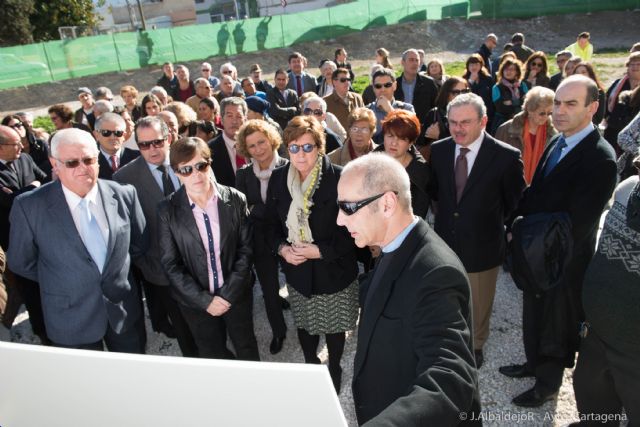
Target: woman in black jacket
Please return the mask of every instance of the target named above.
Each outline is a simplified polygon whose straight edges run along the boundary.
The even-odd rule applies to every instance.
[[[377,148],[376,151],[383,151],[394,158],[403,165],[409,176],[412,208],[414,214],[424,219],[427,214],[430,204],[430,198],[427,192],[427,186],[431,172],[431,168],[417,149],[414,144],[420,133],[420,124],[415,114],[402,110],[396,110],[387,115],[382,124],[384,139],[384,144]],[[443,89],[449,81],[448,79],[444,84]]]
[[[253,329],[252,308],[251,237],[247,206],[244,196],[236,190],[216,183],[211,168],[211,155],[208,145],[199,138],[187,137],[172,143],[169,162],[183,185],[158,206],[159,240],[162,251],[161,260],[179,307],[191,331],[197,346],[199,357],[227,359],[236,357],[243,360],[259,360],[259,353]],[[228,332],[236,351],[235,357],[226,347],[226,336]]]
[[[485,129],[491,129],[491,123],[495,111],[492,99],[492,88],[494,83],[489,71],[488,64],[485,64],[483,57],[479,53],[474,53],[467,59],[465,67],[466,71],[462,77],[462,78],[466,80],[472,92],[482,98],[487,109],[488,122]]]
[[[306,363],[320,363],[317,353],[320,333],[325,335],[329,354],[329,369],[336,391],[340,390],[342,370],[340,364],[345,342],[345,332],[354,329],[358,315],[358,289],[355,245],[346,228],[337,225],[337,188],[341,167],[331,164],[325,153],[325,140],[323,128],[313,117],[299,116],[291,120],[284,132],[284,140],[290,155],[290,163],[274,171],[269,181],[267,208],[269,219],[269,241],[274,252],[280,256],[282,268],[286,278],[292,312]]]
[[[287,164],[288,160],[280,157],[277,150],[281,143],[281,137],[277,130],[266,121],[257,119],[246,122],[239,130],[236,136],[236,146],[238,153],[247,158],[251,159],[251,163],[238,170],[236,176],[236,189],[245,194],[250,213],[249,219],[253,232],[253,256],[255,269],[261,286],[268,320],[272,331],[272,340],[270,344],[270,354],[277,354],[282,348],[286,333],[286,327],[282,309],[289,304],[279,296],[278,260],[268,246],[265,226],[267,189],[272,172],[277,168]]]

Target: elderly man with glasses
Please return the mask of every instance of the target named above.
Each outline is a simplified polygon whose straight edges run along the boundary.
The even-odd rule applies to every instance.
[[[63,129],[54,134],[51,143],[51,162],[59,180],[18,197],[15,201],[10,216],[12,226],[8,256],[8,266],[16,273],[40,284],[43,311],[47,334],[54,346],[101,351],[104,343],[111,352],[145,353],[144,321],[140,303],[139,288],[131,272],[131,263],[144,255],[147,243],[146,224],[135,189],[129,186],[98,179],[98,158],[100,153],[91,134],[77,129]]]
[[[125,138],[126,123],[122,117],[114,113],[104,113],[96,122],[95,129],[93,133],[95,138],[98,142],[100,155],[98,160],[99,168],[99,178],[111,180],[114,173],[121,167],[130,162],[139,156],[141,152],[124,147],[123,146]]]
[[[342,138],[332,130],[329,127],[326,121],[328,114],[327,109],[327,105],[324,99],[316,96],[312,96],[304,99],[302,113],[307,116],[311,116],[320,122],[324,129],[326,141],[326,152],[328,153],[342,146]]]

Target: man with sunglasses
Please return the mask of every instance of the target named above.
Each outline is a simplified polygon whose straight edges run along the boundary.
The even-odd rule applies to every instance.
[[[159,203],[180,187],[180,182],[169,163],[169,149],[173,140],[168,127],[160,117],[148,116],[138,120],[135,131],[136,142],[140,150],[140,156],[116,172],[113,176],[115,182],[133,185],[136,189],[146,221],[150,238],[149,248],[139,264],[148,309],[152,327],[154,331],[163,333],[170,338],[176,338],[184,357],[197,357],[197,352],[193,338],[176,302],[171,295],[169,288],[169,281],[160,262],[161,252],[158,240],[157,208]]]
[[[100,153],[98,162],[99,164],[99,178],[111,180],[114,173],[120,168],[139,156],[141,152],[124,147],[123,148],[126,123],[122,117],[114,113],[103,113],[97,120],[95,124],[94,136],[98,143]]]
[[[403,53],[401,62],[403,67],[403,73],[396,79],[397,83],[394,94],[396,99],[413,105],[416,114],[421,124],[424,123],[427,113],[436,105],[435,102],[438,92],[438,88],[433,78],[419,74],[420,61],[419,54],[416,49],[408,49]]]
[[[78,129],[66,129],[56,132],[51,141],[51,163],[59,180],[16,198],[10,216],[12,226],[8,256],[9,267],[18,274],[39,283],[47,334],[55,346],[102,351],[104,342],[110,352],[145,353],[145,333],[138,286],[131,272],[131,262],[143,256],[147,245],[146,224],[134,187],[98,179],[98,161],[99,151],[91,135]]]
[[[515,209],[525,187],[523,164],[519,150],[491,137],[485,130],[488,119],[484,102],[478,95],[471,93],[457,95],[447,106],[447,115],[451,137],[436,142],[431,145],[432,176],[429,183],[431,197],[438,202],[434,229],[459,257],[465,268],[470,281],[473,306],[474,351],[477,367],[481,368],[484,358],[483,347],[489,336],[490,321],[499,267],[503,263],[506,251],[505,228],[504,224]]]
[[[22,151],[22,145],[21,138],[15,128],[0,125],[0,246],[6,252],[8,251],[10,230],[9,213],[16,197],[39,187],[47,178],[46,174],[38,167],[30,156]],[[48,342],[42,314],[38,284],[32,282],[14,274],[8,269],[6,274],[9,291],[9,304],[2,322],[10,329],[23,299],[29,313],[29,317],[34,333],[39,336],[43,344]],[[17,293],[11,292],[15,288]]]
[[[382,122],[390,112],[396,109],[403,109],[408,111],[415,112],[414,107],[410,104],[405,102],[399,101],[394,98],[394,94],[396,90],[397,84],[393,70],[387,69],[383,69],[373,73],[372,78],[372,86],[376,100],[366,106],[373,111],[376,117],[376,131],[372,139],[377,143],[382,143]]]
[[[336,149],[340,148],[342,145],[342,138],[329,128],[326,122],[327,114],[327,105],[324,99],[314,95],[304,100],[303,107],[303,114],[315,118],[323,127],[326,139],[325,143],[326,147],[326,152],[329,153]]]
[[[361,311],[352,387],[358,424],[406,426],[442,425],[467,425],[482,424],[475,418],[480,409],[477,372],[474,365],[472,349],[470,291],[464,267],[453,252],[422,219],[414,216],[411,205],[410,180],[403,166],[385,153],[372,153],[349,162],[344,168],[338,186],[338,224],[347,228],[358,247],[380,246],[383,252],[375,267],[360,283],[360,301]]]
[[[363,107],[364,105],[361,95],[349,91],[351,82],[349,75],[349,70],[342,68],[338,68],[332,73],[333,91],[331,94],[323,98],[327,105],[327,110],[335,115],[345,129],[348,125],[348,117],[352,111],[359,107]]]

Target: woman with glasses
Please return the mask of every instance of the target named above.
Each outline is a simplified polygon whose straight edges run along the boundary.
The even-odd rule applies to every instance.
[[[272,332],[272,339],[270,345],[270,354],[276,354],[281,351],[286,335],[286,327],[282,308],[288,306],[288,302],[279,296],[278,260],[269,247],[265,226],[267,189],[270,178],[274,169],[285,165],[289,162],[278,155],[278,148],[282,142],[280,135],[273,127],[263,120],[250,120],[239,129],[236,138],[236,147],[239,154],[252,161],[237,171],[236,178],[236,189],[245,194],[250,213],[249,219],[253,232],[253,257],[255,269],[261,286],[267,316]]]
[[[523,83],[530,89],[537,86],[549,87],[550,83],[550,79],[548,71],[548,64],[544,52],[538,51],[529,57],[525,64],[525,73]]]
[[[522,63],[518,60],[511,57],[506,57],[499,67],[497,78],[497,82],[492,89],[492,99],[495,109],[494,119],[492,123],[491,134],[494,135],[498,127],[521,111],[524,96],[528,90],[527,85],[522,82]]]
[[[597,112],[594,115],[592,121],[596,126],[600,124],[603,120],[606,109],[606,98],[605,89],[603,85],[599,79],[597,75],[594,67],[591,63],[587,62],[581,62],[573,69],[573,74],[580,74],[585,76],[589,78],[595,82],[598,88],[598,100],[599,104]]]
[[[554,99],[554,91],[545,87],[538,86],[527,92],[524,100],[523,111],[517,114],[510,120],[501,125],[496,132],[496,139],[507,143],[521,150],[526,184],[530,184],[537,166],[544,151],[551,139],[557,132],[552,124],[551,117]]]
[[[466,80],[460,77],[454,76],[445,81],[435,100],[436,106],[428,112],[422,127],[424,130],[424,138],[419,144],[419,149],[422,155],[428,162],[430,155],[430,144],[434,141],[450,137],[449,128],[446,115],[447,105],[457,96],[463,93],[468,93],[471,91]]]
[[[269,182],[267,195],[268,239],[274,253],[278,254],[286,280],[292,312],[306,363],[321,364],[317,354],[320,335],[325,335],[328,350],[329,370],[335,389],[339,393],[341,385],[342,370],[340,363],[345,343],[345,332],[354,329],[358,315],[358,295],[357,268],[354,242],[346,229],[337,225],[337,188],[341,167],[332,164],[326,154],[323,127],[312,117],[298,116],[291,120],[284,133],[284,140],[290,155],[290,163],[273,171]]]
[[[35,163],[42,171],[46,173],[48,178],[51,178],[52,167],[49,158],[49,150],[46,142],[35,137],[35,136],[17,115],[11,115],[4,117],[1,124],[13,128],[19,135],[21,139],[22,147],[21,151],[30,155]]]
[[[160,112],[164,110],[164,106],[161,101],[156,95],[150,93],[143,97],[141,104],[142,110],[142,117],[153,116],[157,115]]]
[[[343,166],[353,159],[357,158],[374,150],[378,146],[373,142],[372,137],[376,128],[376,118],[374,113],[368,108],[362,107],[353,110],[348,119],[347,139],[341,147],[329,153],[329,158],[331,162],[339,166]]]
[[[211,168],[211,155],[208,145],[202,139],[189,137],[180,139],[171,145],[170,164],[183,186],[158,205],[159,241],[162,251],[161,260],[180,309],[191,331],[201,358],[259,360],[259,353],[253,327],[252,312],[251,235],[246,202],[243,195],[235,189],[216,183]],[[235,356],[226,346],[227,332],[235,348]]]
[[[394,110],[382,121],[382,126],[384,138],[384,145],[379,146],[375,151],[382,151],[394,158],[405,168],[410,180],[411,203],[414,214],[424,219],[427,214],[430,204],[430,199],[427,190],[431,169],[426,160],[416,148],[415,143],[420,134],[420,124],[415,114],[404,110]],[[456,79],[463,80],[457,77],[451,77]]]

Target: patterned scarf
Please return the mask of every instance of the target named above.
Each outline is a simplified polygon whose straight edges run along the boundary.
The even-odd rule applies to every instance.
[[[313,238],[309,223],[310,210],[313,205],[312,198],[321,181],[323,157],[319,155],[315,165],[305,180],[301,182],[299,173],[292,164],[290,164],[287,179],[287,185],[292,198],[287,217],[286,222],[288,230],[288,242],[292,244],[303,243],[313,243]]]
[[[500,83],[504,86],[510,90],[512,96],[512,100],[519,100],[520,96],[519,88],[520,82],[516,80],[512,82],[511,82],[504,78],[502,78]]]

